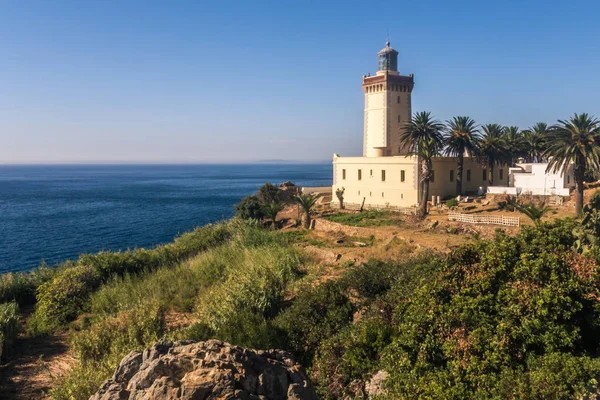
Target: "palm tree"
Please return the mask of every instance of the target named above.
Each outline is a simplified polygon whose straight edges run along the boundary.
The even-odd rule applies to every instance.
[[[274,203],[269,203],[265,205],[263,211],[266,217],[270,219],[272,222],[272,226],[274,229],[278,226],[277,225],[276,219],[279,212],[283,210],[284,206],[284,204],[280,202],[272,202]]]
[[[458,158],[457,165],[456,190],[457,195],[463,195],[462,182],[464,158],[465,153],[472,157],[476,151],[479,138],[479,130],[474,120],[466,116],[459,116],[447,121],[446,124],[446,134],[444,139],[445,151],[446,155]]]
[[[504,136],[504,128],[498,124],[487,124],[482,127],[483,133],[479,143],[479,154],[488,167],[488,185],[492,187],[494,176],[494,166],[497,164],[504,164],[512,157],[508,152]]]
[[[516,209],[530,218],[534,223],[537,228],[541,223],[541,218],[550,211],[551,211],[551,207],[547,206],[546,207],[543,203],[540,207],[530,202],[530,204],[520,205],[516,205]]]
[[[576,186],[576,214],[580,214],[583,208],[584,177],[586,169],[600,169],[600,121],[586,113],[576,114],[568,120],[559,120],[557,124],[553,126],[544,155],[549,158],[548,171],[567,173],[571,163],[574,163],[574,178]]]
[[[421,186],[420,213],[424,217],[427,213],[427,202],[429,195],[429,185],[432,173],[432,161],[433,157],[439,155],[443,145],[443,137],[442,132],[445,126],[437,120],[433,119],[430,112],[421,112],[414,115],[408,123],[404,126],[400,133],[400,144],[408,149],[410,155],[418,155],[421,166],[421,176],[420,180]]]
[[[551,131],[547,124],[543,122],[538,122],[523,132],[524,155],[527,162],[541,162],[545,146],[545,142]]]
[[[524,156],[524,152],[525,148],[523,138],[518,126],[508,126],[504,128],[504,135],[503,135],[506,147],[506,149],[510,156],[510,161],[513,165],[520,157]]]
[[[293,201],[297,203],[302,209],[305,215],[303,223],[304,228],[307,229],[310,227],[311,221],[311,215],[312,209],[316,203],[320,195],[308,194],[301,194],[294,196]]]

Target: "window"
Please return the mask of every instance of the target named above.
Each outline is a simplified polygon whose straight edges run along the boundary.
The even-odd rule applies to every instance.
[[[435,174],[434,175],[434,170],[431,171],[430,182],[434,182]]]
[[[487,179],[487,170],[485,169],[483,169],[482,180],[485,182]]]
[[[401,117],[399,114],[397,118],[398,122],[399,124],[401,121]]]
[[[467,170],[466,173],[466,180],[469,181],[471,180],[471,170]]]
[[[382,170],[381,172],[381,176],[382,182],[385,182],[386,178],[386,170]]]
[[[453,182],[454,180],[454,170],[450,170],[450,182]]]
[[[400,96],[397,96],[397,104],[400,104]]]
[[[373,171],[371,168],[370,173],[371,178],[373,175]]]
[[[346,178],[346,169],[343,169],[342,172],[342,179],[345,180]]]
[[[401,170],[400,178],[401,182],[404,182],[405,180],[405,170]]]
[[[382,192],[382,199],[384,196],[384,192]]]
[[[499,179],[502,180],[503,178],[503,169],[500,169],[499,172]]]
[[[362,178],[362,170],[360,169],[358,169],[358,180],[361,180]]]

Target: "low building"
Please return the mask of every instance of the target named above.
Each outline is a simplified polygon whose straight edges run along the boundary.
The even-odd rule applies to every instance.
[[[560,196],[570,196],[570,190],[575,187],[573,165],[570,165],[566,173],[547,171],[548,163],[517,163],[515,167],[509,169],[509,178],[508,187],[502,186],[492,186],[488,188],[488,193],[493,194],[507,194],[516,195],[527,194],[531,195]]]
[[[402,76],[397,69],[397,52],[387,42],[385,48],[378,53],[379,68],[375,76],[362,76],[362,88],[365,96],[363,157],[344,157],[334,154],[333,161],[333,194],[338,189],[344,188],[344,199],[347,205],[360,205],[364,203],[364,207],[387,207],[398,208],[415,206],[419,203],[421,171],[418,156],[409,155],[407,150],[400,145],[401,126],[410,120],[412,114],[411,105],[411,97],[414,86],[414,75]],[[433,178],[430,183],[429,195],[442,198],[456,197],[456,173],[457,159],[453,157],[436,157],[433,161]],[[471,157],[465,157],[463,171],[463,192],[467,194],[487,190],[487,169]],[[508,183],[508,167],[494,167],[494,182],[505,187]]]

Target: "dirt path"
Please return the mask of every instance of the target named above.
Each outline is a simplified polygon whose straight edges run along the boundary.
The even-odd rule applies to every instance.
[[[48,391],[53,387],[56,379],[62,376],[74,366],[77,360],[68,353],[68,336],[64,333],[57,335],[31,338],[22,336],[18,339],[6,363],[0,365],[0,399],[48,399]]]

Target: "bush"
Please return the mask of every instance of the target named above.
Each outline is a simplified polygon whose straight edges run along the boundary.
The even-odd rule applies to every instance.
[[[452,198],[446,201],[446,206],[450,208],[453,208],[458,206],[458,200],[456,198]]]
[[[315,351],[321,342],[330,337],[352,321],[352,316],[355,309],[348,298],[343,292],[343,288],[337,282],[329,281],[315,287],[306,289],[297,296],[290,307],[278,316],[274,321],[274,326],[281,330],[286,336],[287,348],[294,352],[302,361],[305,366],[310,365]]]
[[[273,184],[269,183],[266,183],[260,187],[257,192],[257,197],[259,201],[263,204],[273,203],[277,203],[282,201],[281,190]]]
[[[28,272],[11,272],[0,275],[0,302],[9,302],[14,300],[21,305],[25,305],[34,304],[36,297],[36,289],[42,284],[53,278],[56,272],[55,268],[48,268],[43,264],[38,268]]]
[[[99,285],[99,277],[91,267],[82,265],[62,270],[51,280],[41,285],[38,289],[38,301],[32,323],[32,333],[47,333],[59,327],[75,318],[84,307],[87,302],[88,296]]]
[[[243,198],[240,203],[235,206],[235,216],[241,219],[246,220],[252,219],[261,221],[265,216],[264,209],[264,205],[260,201],[256,195],[251,195]]]
[[[97,390],[101,383],[111,375],[123,357],[133,350],[141,350],[149,346],[162,337],[164,333],[164,322],[163,315],[159,307],[153,306],[145,306],[122,313],[115,317],[110,317],[96,321],[88,328],[74,334],[71,347],[79,361],[78,366],[66,377],[62,381],[59,386],[51,391],[52,399],[87,399]]]
[[[20,329],[19,318],[19,309],[17,303],[13,301],[14,302],[0,304],[0,361],[10,351]]]

